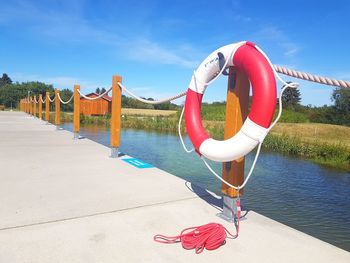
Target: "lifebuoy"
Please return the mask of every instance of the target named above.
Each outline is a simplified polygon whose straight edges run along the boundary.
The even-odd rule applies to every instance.
[[[246,155],[258,145],[258,143],[263,141],[266,136],[274,114],[276,105],[276,82],[274,74],[270,64],[263,54],[259,52],[253,43],[249,42],[240,42],[221,47],[209,55],[199,66],[192,78],[187,92],[185,104],[185,117],[186,127],[189,137],[197,152],[205,157],[214,161],[225,162],[238,159]],[[201,104],[204,93],[208,83],[219,73],[224,65],[227,66],[235,66],[243,70],[247,75],[250,81],[252,88],[252,99],[251,110],[240,131],[230,139],[220,141],[210,138],[203,128],[202,121],[200,116]]]

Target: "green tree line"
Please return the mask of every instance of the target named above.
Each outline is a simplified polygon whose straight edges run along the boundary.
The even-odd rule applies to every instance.
[[[8,108],[12,107],[14,108],[18,107],[18,102],[19,104],[20,99],[24,98],[28,96],[32,96],[42,94],[44,98],[47,91],[53,94],[54,90],[52,86],[44,83],[35,81],[29,82],[17,83],[19,82],[13,83],[11,79],[8,75],[4,73],[0,79],[0,104]]]

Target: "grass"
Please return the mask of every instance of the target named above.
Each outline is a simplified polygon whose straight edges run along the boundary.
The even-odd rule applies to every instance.
[[[288,136],[292,136],[300,138],[301,142],[306,143],[315,143],[320,144],[324,143],[329,144],[340,144],[350,149],[350,127],[343,126],[337,125],[326,124],[314,123],[278,123],[271,132],[274,135],[282,136],[284,135]]]
[[[350,171],[350,127],[336,125],[312,123],[278,123],[266,138],[262,148],[268,151],[272,151],[306,159],[334,168]],[[124,112],[122,118],[122,128],[128,128],[150,130],[155,130],[165,132],[177,133],[178,121],[179,114],[174,111],[169,112],[156,110],[141,110],[130,109]],[[220,104],[211,116],[207,111],[203,114],[209,118],[203,120],[203,126],[214,139],[223,139],[224,129],[224,120],[209,120],[220,114],[222,107]],[[110,122],[110,115],[96,117],[92,116],[81,116],[81,124],[92,124],[109,126]],[[73,118],[72,113],[61,113],[61,122],[71,122]],[[54,122],[54,113],[50,113],[50,122]],[[185,125],[183,122],[182,127],[182,132],[186,133]],[[141,116],[142,111],[148,112]]]
[[[296,156],[311,160],[318,163],[331,167],[345,170],[350,171],[350,151],[348,147],[340,143],[335,144],[331,144],[323,142],[316,141],[310,142],[304,141],[298,136],[279,135],[269,134],[266,138],[263,145],[265,149],[276,152],[285,153],[289,155]]]

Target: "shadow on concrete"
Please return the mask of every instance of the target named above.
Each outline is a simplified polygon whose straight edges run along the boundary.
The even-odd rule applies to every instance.
[[[219,211],[220,213],[223,212],[223,197],[217,195],[190,182],[186,181],[185,185],[190,191],[194,193],[200,198],[213,207]],[[245,220],[250,210],[246,209],[242,204],[242,209],[241,220]]]
[[[185,185],[190,191],[194,193],[203,200],[216,209],[221,212],[222,212],[223,203],[222,198],[221,196],[218,196],[211,192],[207,190],[197,186],[194,184],[190,182],[186,181],[185,184]]]

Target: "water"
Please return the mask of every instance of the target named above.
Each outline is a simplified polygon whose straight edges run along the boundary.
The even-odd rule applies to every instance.
[[[272,153],[261,153],[254,173],[245,190],[244,198],[242,200],[243,206],[247,209],[252,210],[344,249],[350,252],[350,173],[328,169],[311,162]],[[172,134],[162,134],[154,132],[127,129],[122,131],[121,138],[121,151],[129,155],[140,159],[172,174],[182,178],[201,187],[220,194],[221,183],[209,173],[205,166],[195,153],[188,154],[184,152],[177,136]],[[101,126],[86,126],[81,128],[81,134],[88,138],[107,146],[110,144],[110,134],[108,128]],[[246,171],[250,167],[253,155],[249,155],[246,162]],[[221,164],[211,163],[215,169],[220,175]],[[72,123],[63,124],[64,129],[72,130]],[[184,140],[190,145],[188,138]]]

